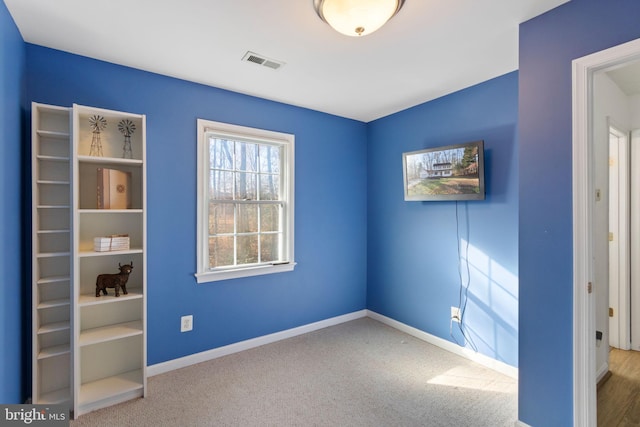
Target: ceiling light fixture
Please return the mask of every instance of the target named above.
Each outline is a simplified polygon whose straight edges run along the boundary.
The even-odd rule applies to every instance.
[[[314,0],[314,5],[319,16],[332,27],[337,31],[348,36],[362,36],[370,34],[374,32],[380,28],[400,10],[404,3],[404,0]]]

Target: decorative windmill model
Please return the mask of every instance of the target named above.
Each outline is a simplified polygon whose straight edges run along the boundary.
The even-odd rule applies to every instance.
[[[100,135],[101,131],[105,129],[107,125],[107,120],[103,117],[98,115],[94,115],[89,118],[90,127],[93,133],[91,146],[90,149],[90,156],[103,156],[102,148],[101,139]]]
[[[134,123],[127,119],[122,119],[118,124],[118,129],[124,136],[123,153],[122,157],[126,159],[132,159],[131,135],[133,134],[136,128]]]

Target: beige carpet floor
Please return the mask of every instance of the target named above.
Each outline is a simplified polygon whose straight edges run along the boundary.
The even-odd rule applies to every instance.
[[[148,396],[84,415],[71,422],[72,427],[95,426],[113,427],[126,426],[392,426],[459,426],[488,427],[513,426],[517,418],[517,381],[368,318],[363,318],[346,323],[152,377],[148,381]]]

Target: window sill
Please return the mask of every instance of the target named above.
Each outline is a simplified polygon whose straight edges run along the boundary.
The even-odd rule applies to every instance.
[[[197,273],[195,275],[198,284],[224,280],[262,275],[292,271],[293,271],[296,264],[295,262],[289,262],[284,264],[268,265],[264,265],[239,269],[218,271],[212,271]]]

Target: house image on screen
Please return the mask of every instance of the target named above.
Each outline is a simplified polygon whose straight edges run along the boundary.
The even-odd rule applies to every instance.
[[[444,162],[442,163],[433,163],[430,168],[426,168],[421,171],[420,176],[421,179],[430,178],[435,178],[448,177],[452,176],[452,163],[448,162]]]

